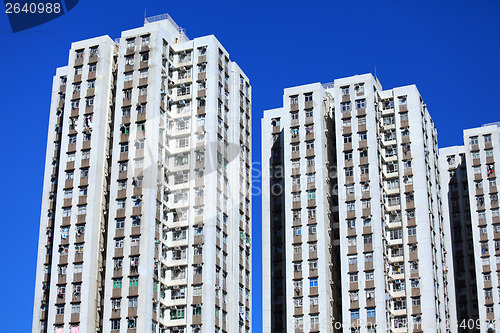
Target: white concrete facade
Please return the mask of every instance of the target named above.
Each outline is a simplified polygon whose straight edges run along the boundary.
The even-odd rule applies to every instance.
[[[480,328],[480,332],[489,332],[490,327],[498,331],[498,320],[500,312],[500,286],[499,282],[500,260],[500,219],[498,198],[496,168],[500,162],[500,129],[497,123],[476,128],[464,130],[464,145],[466,157],[467,174],[472,228],[473,246],[475,257],[475,268],[477,287],[477,298],[480,327],[474,324],[474,328]]]
[[[456,313],[455,330],[462,332],[477,332],[469,328],[470,323],[475,323],[479,317],[478,312],[475,265],[476,256],[474,251],[469,196],[468,177],[467,173],[465,147],[459,146],[439,149],[439,163],[441,183],[441,196],[443,200],[443,210],[444,226],[448,229],[445,233],[448,245],[447,252],[453,255],[453,265],[449,266],[448,275],[454,277],[454,294]]]
[[[114,66],[113,55],[116,50],[114,42],[108,37],[100,37],[84,41],[73,43],[70,51],[69,66],[58,69],[54,78],[48,136],[41,219],[33,324],[33,332],[62,329],[69,331],[75,318],[74,311],[78,310],[82,331],[95,331],[101,318],[95,309],[100,306],[99,293],[103,263],[101,248],[104,241],[102,229],[106,224],[105,210],[106,200],[104,190],[107,185],[106,175],[107,169],[106,156],[109,152],[110,118],[113,112],[110,103]],[[97,55],[89,54],[94,49]],[[93,67],[98,58],[98,66]]]
[[[333,156],[329,156],[327,142],[333,139],[332,135],[331,102],[321,84],[313,84],[285,89],[283,100],[284,108],[266,111],[262,120],[263,222],[263,284],[271,287],[264,291],[263,306],[263,322],[264,332],[333,332],[332,322],[337,314],[336,286],[331,284],[336,270],[334,256],[335,249],[330,245],[335,235],[334,228],[339,227],[329,209],[333,199],[329,173],[331,169],[328,165],[333,160]],[[273,198],[281,197],[279,206],[285,208],[282,215]],[[279,184],[274,180],[281,173],[285,176]],[[283,270],[275,267],[278,261],[283,262]],[[277,224],[277,215],[282,220],[283,224]],[[276,301],[275,297],[281,297],[284,302]]]

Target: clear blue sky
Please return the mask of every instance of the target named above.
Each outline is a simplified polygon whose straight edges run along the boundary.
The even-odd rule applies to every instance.
[[[500,1],[277,1],[190,1],[186,8],[183,1],[109,1],[81,0],[74,9],[56,20],[23,32],[12,34],[5,13],[0,20],[2,78],[0,93],[3,113],[1,179],[1,201],[3,214],[1,251],[3,255],[0,281],[3,291],[3,300],[0,304],[0,332],[30,332],[31,328],[42,184],[49,113],[51,84],[56,67],[66,65],[71,42],[103,35],[119,37],[121,31],[141,26],[145,7],[149,16],[168,12],[179,25],[185,28],[190,38],[211,34],[215,35],[250,78],[253,89],[253,161],[260,161],[260,121],[262,110],[281,106],[283,88],[315,82],[329,82],[336,78],[371,72],[375,68],[384,88],[410,84],[416,84],[429,109],[438,129],[440,147],[462,144],[462,129],[500,120],[499,108],[496,103],[500,70]],[[255,196],[253,210],[253,332],[261,332],[261,227],[260,198]]]

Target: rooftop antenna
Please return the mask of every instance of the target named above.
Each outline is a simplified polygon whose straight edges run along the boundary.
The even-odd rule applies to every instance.
[[[145,7],[144,18],[144,23],[146,23],[146,9]]]
[[[376,79],[377,77],[376,66],[374,66],[374,75]]]

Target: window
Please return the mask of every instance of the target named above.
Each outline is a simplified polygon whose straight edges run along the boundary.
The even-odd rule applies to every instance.
[[[470,145],[477,145],[479,141],[478,142],[478,137],[476,136],[472,137],[470,137]]]
[[[307,191],[307,199],[310,200],[316,199],[316,191],[314,190],[309,190],[311,191]]]
[[[71,215],[71,207],[67,207],[63,208],[63,217],[70,217]]]
[[[86,159],[90,158],[90,150],[82,150],[82,159]]]
[[[309,279],[310,285],[310,287],[317,287],[318,285],[318,278],[311,278]]]
[[[143,139],[139,140],[138,139],[135,143],[135,147],[137,151],[138,150],[144,149],[144,146],[145,140]]]
[[[121,143],[120,146],[120,152],[123,153],[127,153],[129,151],[129,147],[128,142],[126,143]]]
[[[125,64],[128,66],[133,66],[134,64],[134,56],[132,55],[130,56],[126,56],[125,59]]]
[[[75,263],[73,268],[74,270],[73,269],[74,274],[82,273],[83,265],[82,263]]]
[[[66,290],[64,289],[66,288],[65,285],[61,285],[57,286],[57,293],[58,297],[64,297],[65,293]]]
[[[401,239],[403,237],[403,233],[401,228],[397,228],[395,229],[391,229],[390,232],[390,239],[393,240]]]
[[[387,187],[388,190],[392,190],[400,188],[399,187],[399,179],[395,178],[397,179],[391,179],[386,181]],[[399,199],[399,196],[398,197]],[[390,200],[390,197],[389,198]]]
[[[77,50],[76,53],[76,59],[83,59],[84,54],[84,50]]]
[[[122,238],[118,238],[120,239],[115,239],[115,248],[123,248],[124,243],[124,239]]]
[[[59,315],[64,315],[64,305],[56,305],[56,314]]]
[[[353,156],[353,151],[347,151],[345,152],[344,153],[344,159],[347,161],[352,160]]]
[[[125,209],[126,205],[126,200],[124,199],[118,199],[117,202],[117,209]]]
[[[367,308],[367,317],[370,318],[375,317],[376,315],[375,308]]]
[[[79,207],[78,205],[77,215],[85,215],[86,213],[86,205],[80,205]]]
[[[368,175],[369,173],[369,169],[368,165],[361,165],[360,167],[360,171],[362,175]]]
[[[364,83],[358,83],[360,84],[355,84],[354,86],[354,90],[359,94],[363,93],[364,91]]]
[[[75,244],[75,253],[78,254],[83,254],[84,244],[82,243],[78,243],[80,244]]]
[[[113,289],[123,288],[122,287],[122,278],[114,278],[113,281]]]
[[[342,96],[343,95],[349,95],[349,86],[344,86],[346,87],[341,87]]]
[[[129,72],[125,73],[124,83],[125,82],[129,82],[133,80],[133,72]]]
[[[345,175],[346,177],[350,177],[354,176],[353,169],[353,167],[347,167],[349,168],[345,168]]]
[[[148,35],[144,35],[146,36],[141,36],[141,45],[144,46],[149,45],[150,40],[150,36]]]
[[[79,67],[75,67],[75,76],[77,75],[81,75],[83,71],[83,67],[81,66],[77,66]]]
[[[364,235],[363,238],[364,244],[372,244],[372,234],[366,234],[368,235]]]
[[[349,282],[351,283],[358,282],[358,273],[349,273]]]
[[[138,297],[129,297],[128,302],[128,306],[129,308],[133,307],[137,307]]]
[[[350,310],[351,314],[350,313],[351,320],[355,320],[360,318],[359,311],[359,309],[355,309],[357,310]]]
[[[484,135],[484,143],[488,143],[492,142],[492,138],[491,134],[486,134],[488,135]]]
[[[120,319],[111,319],[111,330],[120,330]]]
[[[97,63],[92,63],[94,64],[89,64],[89,72],[96,72]]]
[[[388,205],[391,206],[396,206],[400,205],[400,199],[399,195],[396,195],[392,196],[388,196]]]
[[[117,270],[121,269],[123,266],[123,259],[121,258],[117,258],[113,259],[114,261],[114,269]]]
[[[126,219],[120,218],[122,219],[117,219],[116,222],[116,229],[122,229],[124,228],[125,220]],[[122,246],[123,248],[123,245]]]
[[[111,299],[112,307],[113,310],[117,310],[121,308],[121,299],[119,298],[115,299]]]
[[[83,168],[81,169],[80,170],[80,178],[83,178],[88,177],[89,169],[90,168]]]
[[[140,244],[140,237],[138,236],[134,236],[132,237],[131,238],[131,247],[139,246]]]
[[[149,59],[149,52],[142,52],[144,53],[140,53],[140,61],[143,62],[147,62]]]
[[[72,197],[72,191],[73,193],[72,189],[65,189],[64,192],[64,199],[71,199]]]
[[[304,93],[304,98],[305,102],[312,102],[313,98],[312,98],[313,96],[312,95],[314,94],[310,93],[306,93],[305,95]]]
[[[360,99],[362,100],[356,100],[356,109],[362,109],[366,108],[366,100],[364,99]]]
[[[134,162],[134,167],[135,169],[139,169],[143,168],[144,160],[143,158],[138,158],[140,159],[135,159]]]
[[[342,112],[346,112],[351,111],[351,103],[349,102],[344,102],[340,104],[342,105],[341,106]]]
[[[354,184],[349,184],[347,185],[346,186],[346,194],[349,195],[353,194],[355,193]]]
[[[181,308],[174,308],[170,310],[170,319],[172,320],[179,319],[183,319],[185,316],[185,308],[183,307],[179,307]]]
[[[295,298],[294,301],[294,307],[302,307],[303,303],[303,299],[301,298]]]
[[[70,306],[72,307],[71,312],[72,313],[80,313],[80,303],[74,303]]]
[[[365,272],[365,280],[370,281],[368,280],[373,280],[374,278],[374,271],[369,271]]]

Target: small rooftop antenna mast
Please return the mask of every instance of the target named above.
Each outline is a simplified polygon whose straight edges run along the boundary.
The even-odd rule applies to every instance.
[[[374,66],[374,75],[376,79],[377,77],[376,66]]]
[[[145,7],[144,18],[144,23],[146,23],[146,9]]]

